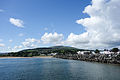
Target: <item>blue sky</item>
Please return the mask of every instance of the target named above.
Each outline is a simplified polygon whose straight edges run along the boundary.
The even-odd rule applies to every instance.
[[[92,49],[101,48],[99,49],[106,48],[119,47],[120,45],[120,37],[119,39],[120,33],[119,35],[120,26],[119,28],[120,23],[118,22],[120,18],[118,17],[120,13],[119,8],[119,0],[0,0],[0,52],[15,51],[17,51],[28,48],[32,48],[46,46],[53,46],[58,45],[71,46],[79,48],[83,48]]]
[[[80,18],[83,18],[87,16],[87,14],[83,14],[82,11],[85,9],[83,8],[89,4],[90,4],[90,0],[75,0],[77,1],[71,0],[0,0],[0,9],[1,9],[4,11],[0,13],[0,39],[4,40],[2,41],[5,45],[5,47],[4,48],[8,47],[8,46],[12,47],[19,44],[19,42],[20,42],[27,38],[35,38],[40,39],[42,35],[46,32],[51,33],[49,32],[53,33],[55,32],[64,34],[64,38],[65,38],[72,32],[73,32],[77,34],[83,33],[85,31],[83,27],[82,26],[75,23],[76,20]],[[9,22],[9,18],[13,18],[22,20],[24,23],[24,28],[21,28],[17,27]],[[19,34],[24,34],[24,36],[21,36],[20,38]],[[13,39],[12,40],[14,41],[10,43],[9,40]],[[1,47],[0,49],[2,50]],[[45,30],[46,29],[48,30]]]

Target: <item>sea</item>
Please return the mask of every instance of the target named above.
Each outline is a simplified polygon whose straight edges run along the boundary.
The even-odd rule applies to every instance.
[[[110,64],[105,64],[94,62],[89,62],[74,60],[61,59],[55,58],[0,58],[0,80],[120,80],[120,65]]]

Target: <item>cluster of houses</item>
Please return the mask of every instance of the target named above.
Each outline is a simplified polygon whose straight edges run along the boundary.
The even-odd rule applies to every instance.
[[[109,54],[107,55],[112,54],[120,54],[120,51],[116,52],[116,53],[108,50],[106,51],[100,51],[99,54]],[[78,51],[77,54],[96,54],[95,51]]]
[[[58,54],[56,53],[51,53],[46,55],[50,56],[54,56]]]

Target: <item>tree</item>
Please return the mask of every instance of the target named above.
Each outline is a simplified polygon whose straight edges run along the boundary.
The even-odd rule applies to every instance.
[[[104,51],[110,51],[108,49],[104,49]]]
[[[110,51],[114,52],[118,52],[120,50],[118,48],[114,48]]]
[[[99,53],[101,52],[97,49],[93,52],[98,53]]]

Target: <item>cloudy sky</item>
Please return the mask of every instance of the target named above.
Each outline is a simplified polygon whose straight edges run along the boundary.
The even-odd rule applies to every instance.
[[[0,52],[17,51],[24,49],[48,46],[62,45],[67,46],[71,46],[84,49],[100,49],[116,47],[120,47],[120,9],[119,11],[120,5],[120,0],[0,0]]]

